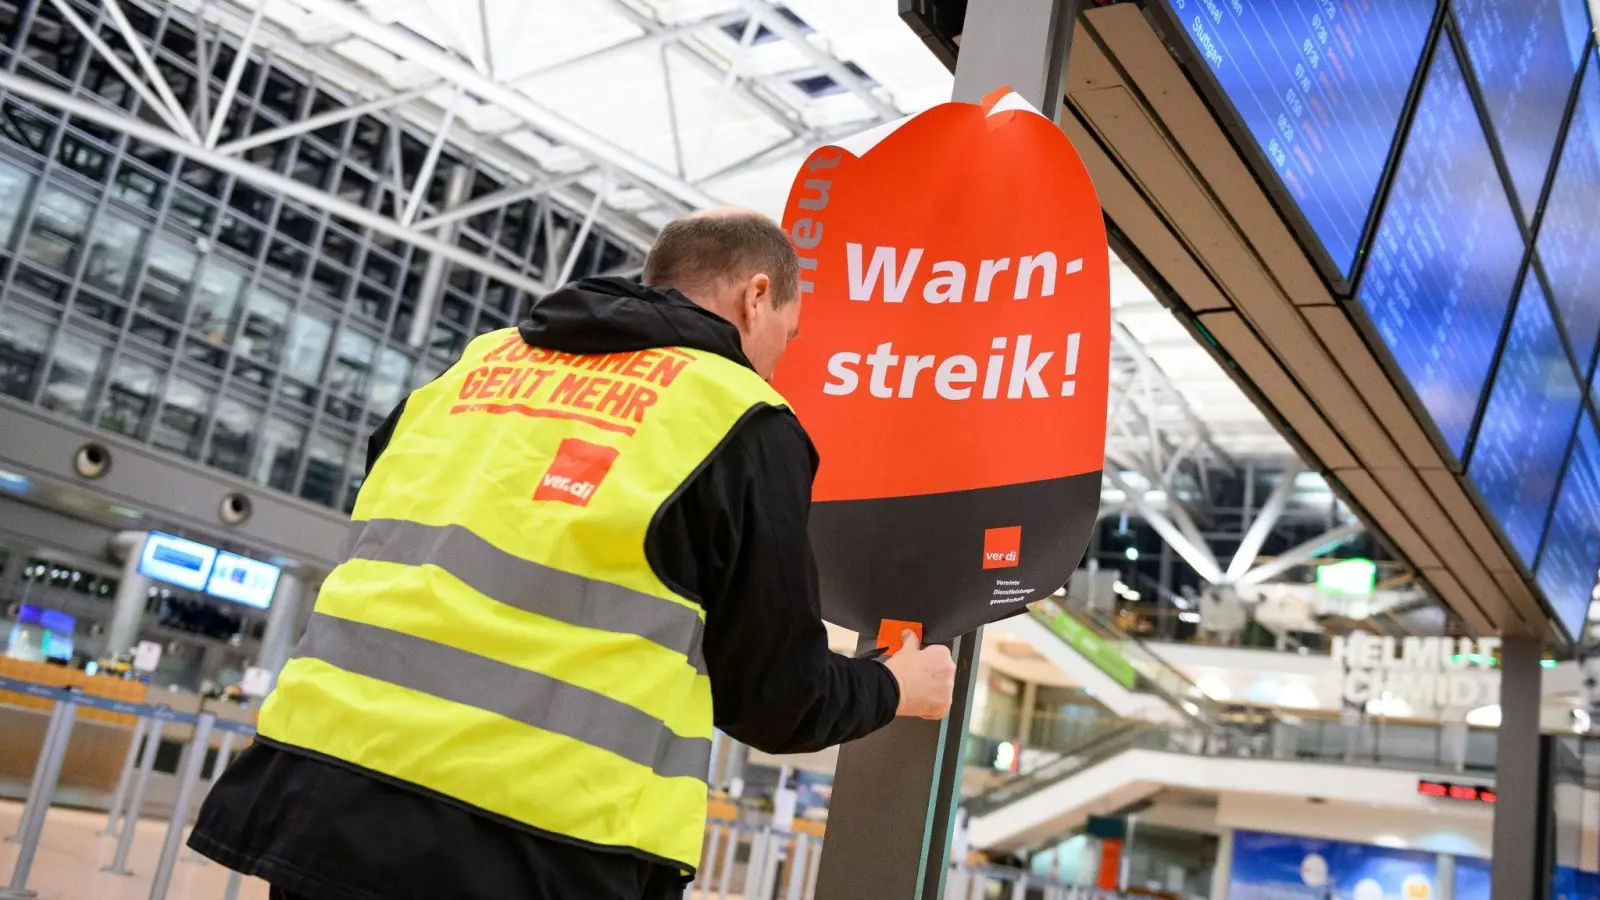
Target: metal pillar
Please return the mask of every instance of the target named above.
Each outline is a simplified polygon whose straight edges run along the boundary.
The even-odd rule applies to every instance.
[[[133,874],[125,867],[138,824],[143,804],[164,728],[164,722],[156,718],[147,736],[131,798],[122,825],[112,862],[101,870],[114,874],[126,876]]]
[[[1546,825],[1548,774],[1545,770],[1546,754],[1542,751],[1539,720],[1541,704],[1541,642],[1535,638],[1505,638],[1502,644],[1500,694],[1501,723],[1497,731],[1496,768],[1496,802],[1493,827],[1491,890],[1494,899],[1546,897],[1547,866],[1542,865],[1549,830]]]
[[[130,651],[137,642],[148,599],[149,581],[137,571],[148,532],[125,532],[117,535],[116,546],[124,552],[123,567],[115,597],[112,617],[106,632],[105,655],[112,656]]]
[[[38,895],[27,888],[27,884],[75,721],[77,705],[69,700],[58,700],[52,712],[46,735],[18,832],[20,847],[8,886],[0,889],[0,900],[31,900]]]
[[[869,877],[878,896],[924,900],[941,899],[959,794],[963,753],[982,631],[958,638],[952,647],[957,665],[955,697],[949,717],[938,722],[903,717],[875,734],[841,748],[829,821],[829,840],[823,844],[816,896],[825,900],[853,900],[861,895],[864,877]]]
[[[281,575],[271,603],[260,643],[256,664],[272,673],[274,681],[286,662],[295,639],[294,631],[300,605],[305,595],[305,583],[295,575],[286,572]]]
[[[117,836],[120,822],[132,783],[142,742],[149,731],[150,720],[140,717],[135,720],[135,725],[125,757],[118,783],[111,802],[106,828],[102,833],[107,836]]]
[[[178,772],[179,786],[149,895],[149,900],[165,900],[188,824],[195,793],[209,747],[211,734],[215,723],[215,715],[203,712],[199,718]]]
[[[936,900],[943,897],[948,855],[959,794],[963,754],[981,636],[976,632],[957,639],[952,648],[957,663],[956,690],[950,715],[941,723],[903,717],[875,734],[841,748],[829,824],[829,840],[823,844],[815,894],[821,900],[854,900],[870,890],[874,896]],[[989,0],[967,6],[953,93],[955,101],[974,102],[1006,84],[1053,121],[1061,109],[1061,86],[1072,27],[1081,0]]]

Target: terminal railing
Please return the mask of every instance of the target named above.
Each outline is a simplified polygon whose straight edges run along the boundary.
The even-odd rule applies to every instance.
[[[1129,750],[1140,749],[1207,757],[1291,761],[1411,770],[1440,774],[1466,774],[1493,779],[1497,738],[1494,730],[1370,720],[1356,725],[1322,721],[1292,723],[1279,720],[1264,728],[1228,726],[1177,728],[1141,722],[1128,722],[1126,727],[1109,732],[1098,741],[965,800],[963,805],[975,816],[988,814],[1058,783]]]
[[[49,809],[53,801],[72,732],[81,710],[93,710],[135,718],[135,734],[129,745],[111,805],[105,833],[118,838],[112,859],[103,871],[127,876],[130,852],[164,729],[173,724],[190,726],[191,733],[179,763],[177,793],[157,860],[149,896],[150,900],[164,900],[169,889],[214,731],[222,736],[212,774],[213,781],[227,765],[235,738],[252,739],[256,730],[249,724],[218,719],[213,712],[187,713],[157,704],[131,702],[92,695],[75,688],[44,685],[0,676],[0,689],[50,704],[50,716],[14,840],[20,848],[6,887],[0,890],[0,898],[32,897],[28,884]],[[236,900],[243,876],[232,872],[226,890],[226,900]]]

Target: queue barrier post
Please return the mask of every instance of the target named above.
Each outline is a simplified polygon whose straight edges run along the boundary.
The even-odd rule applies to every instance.
[[[805,900],[814,900],[818,885],[819,874],[822,852],[822,839],[817,840],[816,852],[812,853],[807,868],[807,887],[805,893]]]
[[[808,871],[808,861],[810,841],[807,835],[796,835],[789,865],[789,879],[785,900],[804,900],[804,896]]]
[[[18,834],[20,847],[8,886],[0,892],[0,900],[31,900],[37,894],[26,887],[67,749],[78,706],[70,692],[63,690],[58,693],[46,733],[45,750],[35,768],[34,783],[30,785],[30,796],[34,800],[25,808]]]
[[[6,838],[6,842],[13,843],[21,842],[30,813],[42,802],[48,807],[49,799],[47,795],[41,800],[41,795],[45,789],[43,775],[59,741],[61,725],[61,714],[59,698],[51,698],[56,700],[44,734],[34,772],[24,804],[22,817],[19,821],[16,832]]]
[[[189,820],[190,810],[203,768],[216,718],[214,714],[207,712],[199,715],[179,769],[179,784],[148,900],[165,900]]]
[[[740,843],[740,835],[742,831],[736,824],[730,824],[728,828],[728,837],[719,879],[718,900],[728,900],[730,884],[734,867],[736,863],[738,847]]]
[[[242,873],[235,871],[230,871],[226,885],[224,895],[224,900],[238,900],[244,877]]]
[[[968,896],[967,900],[986,900],[988,881],[986,874],[980,870],[972,869],[969,873]]]
[[[755,900],[757,888],[759,884],[768,841],[768,830],[763,828],[753,835],[747,860],[744,883],[741,893],[742,900]]]
[[[106,827],[102,833],[107,836],[117,836],[127,797],[136,770],[137,760],[141,750],[141,743],[148,735],[150,721],[142,716],[136,718],[134,730],[121,769],[117,786],[112,799]]]
[[[788,835],[773,829],[770,834],[760,879],[757,897],[761,900],[774,900],[780,871],[782,869],[788,843]]]
[[[140,817],[146,793],[163,733],[165,723],[160,717],[152,720],[141,756],[132,794],[123,819],[113,860],[101,870],[124,877],[133,874],[125,867]]]
[[[1029,884],[1029,875],[1025,872],[1018,876],[1010,895],[1020,900],[1026,900]]]
[[[222,729],[222,739],[212,766],[210,778],[208,784],[213,789],[231,761],[233,743],[235,738],[235,731],[228,729]],[[202,863],[205,859],[197,852],[191,849],[185,852],[183,858],[185,862],[194,863]]]
[[[716,822],[710,822],[708,828],[708,838],[701,868],[696,874],[695,880],[686,891],[686,896],[692,898],[697,894],[703,898],[708,897],[713,883],[722,830]]]

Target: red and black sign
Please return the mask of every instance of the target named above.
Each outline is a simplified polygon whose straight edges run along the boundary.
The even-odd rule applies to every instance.
[[[998,92],[979,104],[949,103],[811,154],[793,185],[783,222],[802,257],[803,327],[774,378],[820,450],[811,528],[821,573],[825,618],[871,635],[885,618],[921,622],[929,641],[942,641],[1019,612],[1064,584],[1081,559],[1097,514],[1105,439],[1110,317],[1108,252],[1100,207],[1085,167],[1060,129],[1010,93]]]
[[[1471,802],[1481,802],[1491,804],[1496,803],[1496,791],[1492,788],[1483,786],[1459,784],[1432,780],[1419,780],[1417,793],[1431,797]]]

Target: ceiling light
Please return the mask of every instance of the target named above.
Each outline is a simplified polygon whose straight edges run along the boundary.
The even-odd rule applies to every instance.
[[[1134,547],[1128,547],[1125,551],[1125,557],[1130,561],[1138,561],[1140,554],[1138,549]]]

